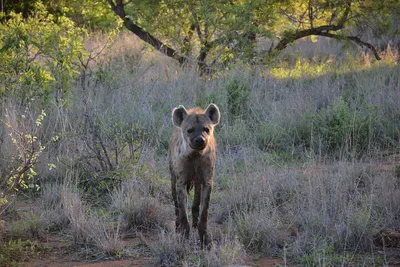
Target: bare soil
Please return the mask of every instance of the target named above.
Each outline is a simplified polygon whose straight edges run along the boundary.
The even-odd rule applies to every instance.
[[[128,257],[116,260],[115,258],[99,257],[89,254],[89,252],[81,251],[71,247],[71,244],[63,240],[61,236],[49,235],[46,240],[41,240],[40,243],[43,248],[39,255],[33,258],[28,262],[21,263],[21,266],[26,267],[73,267],[77,266],[82,267],[121,267],[158,266],[153,257],[142,257],[138,258]],[[245,260],[245,265],[234,265],[237,266],[267,267],[278,266],[285,266],[284,260],[280,258],[268,257],[259,257],[255,259],[249,256]],[[135,247],[144,247],[145,245],[140,238],[130,238],[125,240],[126,246]]]

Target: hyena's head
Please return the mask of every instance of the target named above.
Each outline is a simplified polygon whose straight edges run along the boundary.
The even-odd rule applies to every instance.
[[[195,108],[187,110],[181,105],[173,110],[172,115],[172,119],[174,126],[179,127],[181,131],[182,137],[186,143],[194,150],[200,151],[206,148],[210,139],[213,138],[213,133],[214,127],[219,123],[220,119],[220,112],[218,108],[215,104],[210,104],[205,111],[200,108]]]

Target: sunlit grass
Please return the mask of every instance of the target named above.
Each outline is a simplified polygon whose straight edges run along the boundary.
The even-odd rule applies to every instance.
[[[291,79],[314,78],[330,74],[343,74],[351,72],[358,72],[365,71],[380,67],[392,67],[396,65],[399,57],[397,51],[388,47],[385,53],[381,53],[382,60],[378,61],[367,52],[362,52],[355,54],[347,53],[346,58],[339,58],[334,55],[330,55],[329,57],[323,58],[319,56],[315,56],[311,59],[305,58],[298,55],[295,59],[294,63],[290,56],[280,60],[276,67],[270,69],[269,73],[272,77],[280,79],[286,79],[291,78]]]

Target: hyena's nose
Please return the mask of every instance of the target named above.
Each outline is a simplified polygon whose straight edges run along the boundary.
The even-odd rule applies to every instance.
[[[204,146],[205,142],[205,139],[201,136],[200,136],[196,138],[195,141],[195,145],[199,147]]]

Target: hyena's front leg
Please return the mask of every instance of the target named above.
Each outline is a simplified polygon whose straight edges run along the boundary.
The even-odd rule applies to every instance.
[[[210,182],[203,184],[203,187],[201,195],[201,207],[200,220],[198,228],[199,235],[200,237],[201,249],[203,249],[203,245],[206,245],[206,247],[209,247],[210,241],[210,237],[207,231],[208,212],[211,193],[213,185],[211,180]]]
[[[175,223],[176,227],[176,231],[179,227],[179,208],[177,196],[176,187],[176,177],[171,170],[171,187],[172,195],[174,203],[175,209],[175,215],[176,219]]]
[[[178,211],[178,216],[177,221],[178,229],[177,229],[180,233],[184,234],[187,239],[189,236],[190,228],[188,220],[187,211],[187,198],[186,185],[183,184],[178,182],[177,185],[176,189],[177,193]]]
[[[194,188],[194,198],[192,206],[192,226],[193,228],[197,228],[198,224],[199,214],[200,205],[201,197],[201,191],[202,187],[201,183],[195,183]]]

